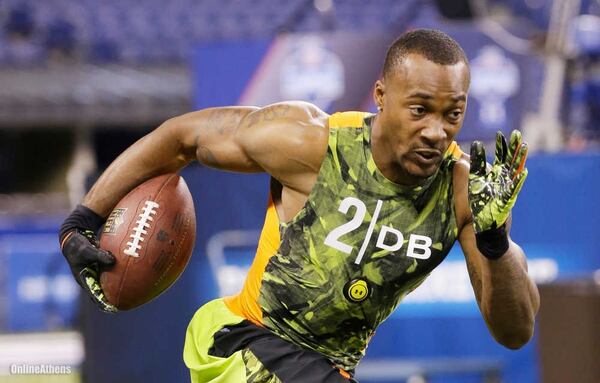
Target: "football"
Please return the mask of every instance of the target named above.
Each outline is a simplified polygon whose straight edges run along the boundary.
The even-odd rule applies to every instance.
[[[100,247],[111,252],[117,259],[113,267],[101,273],[100,282],[108,301],[121,310],[128,310],[139,306],[155,298],[175,282],[185,268],[191,256],[195,240],[196,228],[195,213],[192,196],[183,178],[176,174],[166,174],[150,179],[129,192],[116,206],[109,216],[101,231]]]

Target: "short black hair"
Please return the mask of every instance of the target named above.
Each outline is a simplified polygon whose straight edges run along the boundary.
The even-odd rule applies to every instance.
[[[429,60],[442,65],[452,65],[462,61],[468,66],[468,60],[465,53],[458,43],[448,35],[442,31],[430,29],[416,29],[403,34],[389,47],[386,56],[383,69],[383,76],[387,77],[395,67],[401,63],[407,55],[412,53],[421,55]]]

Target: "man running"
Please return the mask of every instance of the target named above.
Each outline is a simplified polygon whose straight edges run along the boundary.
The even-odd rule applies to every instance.
[[[61,228],[61,247],[77,279],[104,311],[115,310],[105,299],[95,279],[80,276],[94,263],[106,268],[114,261],[112,255],[95,247],[94,235],[118,201],[141,182],[160,174],[178,171],[193,160],[218,169],[241,172],[267,172],[272,176],[271,197],[256,255],[240,294],[215,300],[198,309],[188,328],[183,356],[194,382],[353,382],[353,373],[378,325],[388,317],[406,295],[419,286],[458,240],[463,250],[477,302],[493,338],[510,349],[520,348],[531,338],[539,300],[537,289],[527,274],[524,252],[509,237],[510,213],[528,172],[524,166],[528,149],[517,130],[512,133],[508,143],[498,133],[494,163],[487,166],[481,142],[472,143],[470,160],[453,140],[463,124],[470,78],[468,61],[461,47],[445,33],[432,30],[417,30],[402,35],[387,51],[382,78],[375,83],[374,97],[379,113],[346,112],[328,115],[309,102],[283,102],[264,107],[230,107],[206,109],[171,119],[130,147],[110,165]]]

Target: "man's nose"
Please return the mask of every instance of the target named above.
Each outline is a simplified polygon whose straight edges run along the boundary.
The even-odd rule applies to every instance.
[[[426,126],[421,130],[421,136],[424,141],[429,145],[434,146],[441,141],[443,141],[447,136],[446,132],[444,128],[444,124],[442,120],[435,118],[431,118],[428,122]]]

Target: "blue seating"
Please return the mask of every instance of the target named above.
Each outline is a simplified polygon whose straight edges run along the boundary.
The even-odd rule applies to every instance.
[[[62,51],[93,62],[125,61],[129,62],[166,61],[175,62],[185,60],[191,47],[198,42],[267,37],[281,31],[315,31],[323,29],[350,30],[402,30],[411,20],[417,10],[422,8],[422,0],[333,0],[334,10],[324,16],[313,5],[312,1],[298,0],[181,0],[174,1],[152,0],[47,0],[43,1],[25,0],[4,0],[0,9],[4,15],[2,29],[5,33],[0,36],[0,65],[10,63],[8,52],[25,52],[17,62],[30,60],[32,64],[42,61],[49,51]],[[511,7],[515,13],[531,19],[541,26],[547,25],[551,7],[551,1],[497,0]],[[17,41],[11,37],[11,31],[19,33],[24,37]],[[594,1],[585,0],[583,8],[593,8]]]

